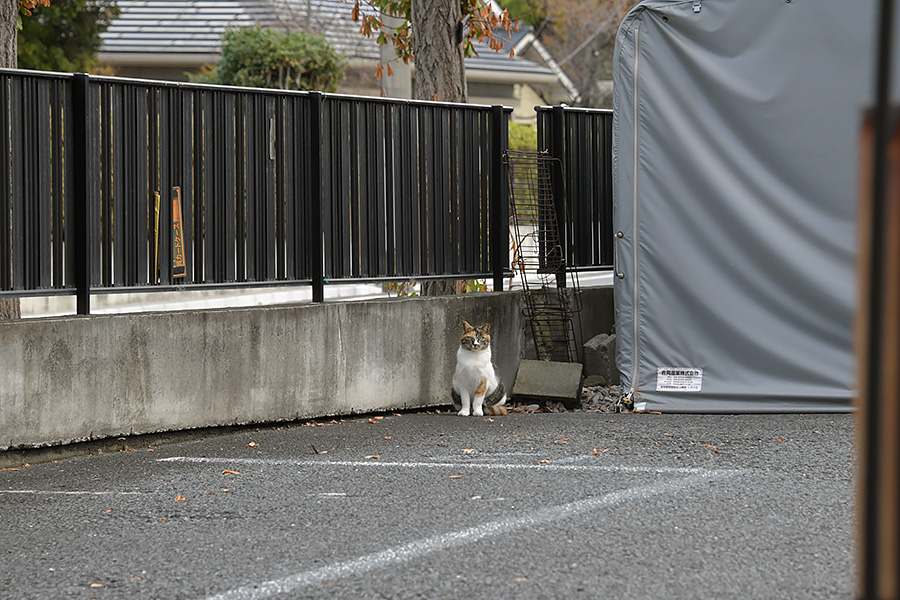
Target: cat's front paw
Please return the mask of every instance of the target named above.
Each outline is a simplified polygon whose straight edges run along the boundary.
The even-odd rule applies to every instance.
[[[484,414],[482,409],[475,409],[473,414],[476,416],[483,416],[483,414]]]
[[[463,409],[458,412],[459,417],[460,416],[469,416],[470,414],[469,410],[465,409]]]

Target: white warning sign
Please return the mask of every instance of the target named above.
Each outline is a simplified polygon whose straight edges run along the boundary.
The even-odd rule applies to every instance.
[[[703,369],[687,367],[660,367],[658,371],[656,391],[685,392],[699,392],[702,388]]]

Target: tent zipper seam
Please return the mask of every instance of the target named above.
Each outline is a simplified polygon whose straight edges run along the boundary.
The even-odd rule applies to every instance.
[[[637,208],[638,188],[638,88],[639,59],[640,49],[640,26],[636,26],[635,31],[635,48],[633,73],[633,115],[634,121],[633,144],[633,187],[632,210],[632,250],[633,286],[632,290],[633,296],[633,345],[632,374],[629,389],[625,396],[633,407],[633,395],[635,391],[638,369],[638,240]]]

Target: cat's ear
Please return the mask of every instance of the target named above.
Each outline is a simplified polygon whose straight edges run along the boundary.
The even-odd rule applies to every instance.
[[[475,328],[466,321],[464,319],[462,322],[465,332],[467,332],[475,330]]]
[[[480,327],[478,329],[485,333],[489,333],[491,327],[490,323],[485,323]]]

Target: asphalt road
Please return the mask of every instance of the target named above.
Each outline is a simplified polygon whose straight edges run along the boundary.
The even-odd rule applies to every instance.
[[[130,451],[64,460],[0,472],[0,599],[57,599],[454,598],[666,598],[851,598],[853,593],[854,485],[853,417],[846,415],[749,415],[741,416],[633,415],[585,412],[464,418],[445,413],[355,417],[332,423],[251,430],[151,448],[137,445]]]

